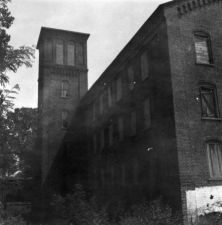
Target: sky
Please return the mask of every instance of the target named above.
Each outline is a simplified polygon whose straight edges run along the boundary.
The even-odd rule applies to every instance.
[[[87,33],[91,34],[88,40],[88,86],[90,88],[121,50],[160,4],[168,0],[79,0],[12,0],[8,7],[15,18],[15,20],[9,31],[11,38],[10,44],[15,47],[25,45],[36,46],[41,26]],[[38,51],[36,51],[36,58],[32,68],[21,67],[16,73],[9,73],[10,79],[10,87],[18,83],[21,89],[15,100],[15,107],[37,107],[38,81]]]

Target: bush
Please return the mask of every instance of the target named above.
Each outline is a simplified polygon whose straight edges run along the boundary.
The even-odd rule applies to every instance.
[[[131,213],[123,217],[120,221],[120,225],[178,225],[179,223],[179,217],[175,216],[173,216],[171,208],[163,203],[161,199],[157,199],[148,203],[148,202],[142,203],[144,204],[136,205],[132,206],[131,211]]]
[[[172,211],[170,207],[164,204],[160,198],[154,201],[137,205],[134,205],[129,209],[122,212],[123,208],[120,207],[121,212],[116,212],[117,218],[110,218],[110,215],[108,215],[108,206],[99,207],[98,201],[94,198],[87,199],[86,194],[82,189],[83,188],[78,184],[72,194],[69,194],[64,197],[59,195],[55,195],[52,202],[53,210],[58,217],[58,215],[61,217],[76,225],[109,225],[113,224],[124,225],[176,225],[180,224],[178,218],[180,217],[173,217]]]

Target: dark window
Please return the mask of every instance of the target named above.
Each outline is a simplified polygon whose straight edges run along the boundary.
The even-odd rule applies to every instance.
[[[103,105],[104,102],[103,99],[104,101],[104,96],[102,92],[99,98],[99,102],[100,114],[103,114],[104,107],[104,103]]]
[[[75,64],[75,46],[73,42],[69,42],[67,46],[67,64],[71,66],[74,66]]]
[[[141,56],[140,60],[141,66],[141,76],[142,80],[144,80],[149,76],[149,72],[148,61],[147,52],[144,52]]]
[[[111,107],[112,105],[112,89],[110,85],[107,90],[108,98],[108,106]]]
[[[51,62],[52,60],[52,48],[53,50],[52,40],[51,39],[47,39],[45,42],[45,48],[44,46],[45,53],[44,58],[45,56],[45,61]]]
[[[114,134],[113,124],[110,124],[109,127],[109,145],[111,146],[113,143],[113,134],[114,136],[113,132]]]
[[[64,54],[63,45],[63,41],[61,40],[57,40],[56,45],[56,64],[60,64],[60,65],[64,64]]]
[[[150,109],[150,100],[148,97],[144,102],[144,128],[149,128],[151,124],[151,120]]]
[[[100,134],[100,150],[103,150],[105,143],[104,129],[101,129]]]
[[[215,118],[219,117],[219,112],[218,108],[217,99],[216,91],[215,87],[211,85],[206,85],[208,86],[202,86],[200,89],[201,105],[202,113],[202,117],[206,117]]]
[[[77,43],[76,46],[76,64],[79,65],[83,65],[84,63],[84,58],[83,45],[79,43]]]
[[[210,172],[210,176],[213,178],[222,178],[222,146],[220,142],[211,142],[207,143],[207,152],[209,168]]]
[[[116,100],[119,101],[122,97],[122,78],[120,77],[118,77],[116,81],[116,92],[117,90],[116,95]]]
[[[65,110],[63,110],[62,113],[62,127],[63,129],[67,129],[68,127],[68,112]]]
[[[132,136],[136,135],[137,129],[137,118],[136,111],[132,111],[134,112],[131,112],[130,117],[130,132],[131,136]]]
[[[127,70],[128,82],[128,86],[131,91],[133,89],[135,84],[134,75],[134,71],[132,66],[130,66],[130,68],[129,66]]]
[[[124,136],[124,122],[122,117],[119,117],[118,120],[118,138],[121,142],[123,140]]]
[[[69,96],[69,82],[67,81],[62,81],[61,86],[61,97],[65,98]]]
[[[196,32],[195,35],[195,47],[196,59],[196,63],[203,64],[212,64],[213,62],[213,60],[211,48],[211,43],[209,35],[203,32]]]
[[[97,135],[96,132],[93,136],[93,151],[95,155],[97,152]]]

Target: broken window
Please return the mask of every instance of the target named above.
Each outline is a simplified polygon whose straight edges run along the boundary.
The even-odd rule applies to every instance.
[[[219,112],[217,103],[216,90],[214,86],[210,85],[206,86],[202,86],[200,89],[201,103],[202,114],[202,117],[208,117],[215,118],[219,117]]]
[[[212,54],[211,49],[211,47],[210,38],[208,34],[201,32],[196,32],[195,35],[195,47],[196,59],[196,63],[205,64],[212,64],[213,62]]]
[[[210,172],[210,176],[213,178],[221,178],[222,176],[222,146],[220,142],[210,142],[208,143],[207,144],[207,152],[209,167]]]

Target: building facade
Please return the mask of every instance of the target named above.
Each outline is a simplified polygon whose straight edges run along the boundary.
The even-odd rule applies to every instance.
[[[59,177],[60,183],[60,190],[70,190],[74,183],[82,182],[93,190],[100,197],[101,201],[110,200],[121,200],[132,203],[161,196],[175,209],[179,210],[183,215],[183,225],[191,224],[198,216],[211,209],[218,201],[222,201],[222,125],[221,121],[222,89],[222,64],[221,60],[222,34],[221,24],[222,0],[182,0],[170,2],[160,5],[129,42],[81,100],[73,115],[72,120],[50,172],[53,181]]]

